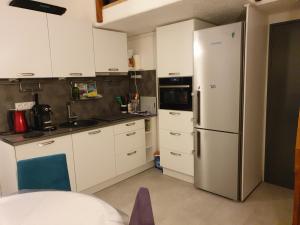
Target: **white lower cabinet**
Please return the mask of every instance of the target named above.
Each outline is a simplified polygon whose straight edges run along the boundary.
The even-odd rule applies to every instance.
[[[66,154],[67,163],[70,182],[72,191],[76,191],[75,173],[74,168],[74,162],[72,148],[72,142],[71,135],[66,135],[68,136],[64,136],[56,138],[49,139],[42,141],[36,142],[15,147],[16,155],[16,159],[17,161],[47,156],[59,154]]]
[[[159,110],[159,138],[160,154],[161,164],[163,168],[171,170],[178,173],[190,176],[194,176],[194,161],[193,152],[194,148],[193,133],[193,113],[189,111]]]
[[[158,111],[159,115],[159,129],[163,129],[175,131],[188,132],[193,132],[193,112],[189,111],[166,110],[165,110],[160,110]]]
[[[114,177],[116,175],[115,166],[114,140],[113,127],[108,127],[74,134],[72,135],[73,141],[73,147],[75,163],[75,167],[77,184],[77,190],[81,191],[96,185],[104,181]]]
[[[144,120],[140,120],[117,125],[114,128],[116,134],[115,137],[115,145],[116,161],[116,165],[117,175],[119,175],[127,172],[145,164],[146,162],[146,157],[145,134],[145,124]]]
[[[193,176],[194,174],[194,160],[193,153],[188,153],[190,154],[183,153],[176,150],[171,150],[163,148],[160,149],[161,159],[161,165],[166,168],[188,175]]]
[[[136,168],[145,164],[146,162],[146,160],[145,147],[139,147],[141,148],[131,150],[126,152],[122,152],[116,155],[116,166],[117,174],[119,175],[130,171]]]
[[[171,149],[175,149],[183,153],[188,153],[186,154],[192,153],[194,148],[193,145],[193,133],[191,132],[188,133],[175,131],[161,129],[160,132],[160,145],[163,149],[165,147]]]

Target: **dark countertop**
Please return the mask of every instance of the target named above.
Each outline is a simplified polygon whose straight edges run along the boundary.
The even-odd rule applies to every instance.
[[[16,134],[0,135],[0,140],[9,144],[13,146],[17,146],[27,144],[34,142],[45,140],[52,138],[59,137],[76,133],[92,130],[111,126],[135,120],[144,119],[151,117],[155,117],[156,115],[155,114],[151,115],[134,115],[130,114],[129,113],[128,118],[124,118],[111,121],[101,121],[97,124],[93,126],[83,127],[69,128],[65,128],[57,127],[57,129],[53,131],[49,131],[43,132],[44,134],[43,136],[32,138],[25,138],[24,139],[23,134]]]

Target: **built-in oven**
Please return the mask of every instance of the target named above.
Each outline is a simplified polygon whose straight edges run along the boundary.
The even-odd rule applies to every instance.
[[[171,78],[160,78],[159,81],[159,103],[160,109],[177,110],[188,111],[192,111],[192,77],[173,77]]]

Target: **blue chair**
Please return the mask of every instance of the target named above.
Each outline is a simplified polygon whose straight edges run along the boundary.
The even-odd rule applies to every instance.
[[[18,186],[19,190],[52,190],[71,191],[67,163],[65,154],[60,154],[54,155],[44,157],[40,157],[26,160],[22,160],[17,162],[17,166]]]

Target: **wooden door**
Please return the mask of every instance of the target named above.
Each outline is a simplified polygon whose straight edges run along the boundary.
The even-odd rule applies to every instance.
[[[293,225],[300,225],[300,115],[299,113],[298,124],[297,137],[296,146],[295,165],[295,181],[294,208]]]

